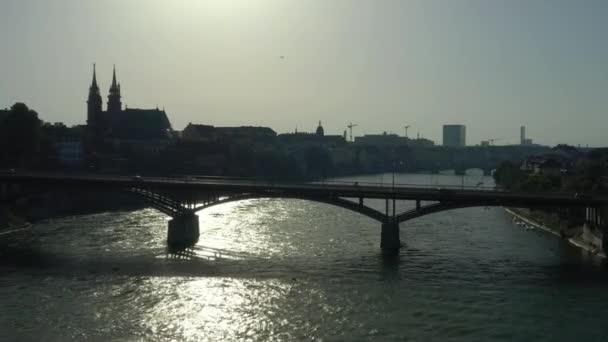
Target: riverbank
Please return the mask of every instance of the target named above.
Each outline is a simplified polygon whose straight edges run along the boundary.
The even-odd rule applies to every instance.
[[[74,191],[57,191],[53,192],[42,193],[20,199],[10,205],[0,205],[0,231],[10,231],[24,227],[29,224],[47,220],[79,215],[83,215],[92,214],[109,211],[131,211],[143,208],[147,205],[140,199],[129,194],[114,192],[110,192],[98,191],[93,194]]]
[[[0,255],[4,254],[6,249],[24,242],[32,236],[32,224],[26,220],[19,216],[14,214],[6,208],[0,206]]]
[[[1,228],[0,231],[0,236],[8,235],[11,234],[19,232],[25,230],[32,228],[32,224],[28,222],[25,223],[17,226],[6,226]]]
[[[567,223],[547,213],[538,211],[534,212],[528,209],[514,208],[505,208],[509,214],[531,226],[545,231],[566,240],[571,244],[588,252],[599,257],[606,258],[606,253],[602,248],[598,240],[601,241],[601,237],[595,236],[595,233],[583,225],[577,225],[569,227]]]
[[[27,220],[20,216],[15,214],[8,208],[0,205],[0,236],[4,233],[24,228],[28,228],[32,225]]]

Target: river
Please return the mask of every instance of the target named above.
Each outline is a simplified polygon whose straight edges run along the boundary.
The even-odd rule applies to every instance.
[[[608,316],[608,271],[602,261],[546,233],[517,226],[503,208],[469,208],[432,214],[400,225],[403,247],[398,258],[386,261],[380,254],[380,224],[364,216],[336,207],[301,200],[259,199],[223,204],[200,212],[201,241],[184,256],[173,256],[165,254],[166,216],[150,208],[131,212],[111,212],[36,223],[33,240],[0,256],[0,341],[231,341],[236,340],[269,341],[316,340],[333,341],[596,341],[608,339],[605,321]],[[493,185],[491,178],[480,176],[418,175],[396,175],[396,182],[414,184]],[[352,178],[348,181],[392,181],[391,174]]]

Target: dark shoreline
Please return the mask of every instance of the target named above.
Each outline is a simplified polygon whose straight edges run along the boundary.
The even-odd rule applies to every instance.
[[[602,238],[597,236],[584,225],[575,225],[569,227],[566,221],[547,218],[548,213],[540,212],[534,213],[527,209],[513,208],[505,208],[508,213],[514,217],[532,226],[557,236],[573,245],[599,257],[606,258],[606,251],[594,240]]]
[[[0,206],[0,210],[3,214],[0,220],[0,231],[10,230],[27,223],[33,224],[50,219],[56,219],[80,215],[86,215],[100,213],[110,211],[131,211],[141,209],[147,207],[146,203],[134,196],[129,194],[113,192],[98,192],[93,195],[86,193],[80,193],[73,191],[67,191],[65,192],[49,192],[26,198],[21,199],[10,206]]]

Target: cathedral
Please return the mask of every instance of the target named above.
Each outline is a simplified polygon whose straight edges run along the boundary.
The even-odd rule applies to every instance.
[[[171,135],[171,125],[165,111],[157,109],[140,109],[122,108],[121,95],[121,87],[116,78],[116,70],[114,67],[112,82],[109,91],[106,112],[102,108],[102,99],[96,78],[96,71],[94,66],[92,83],[89,89],[87,115],[87,126],[90,137],[96,142],[121,141],[160,140],[170,139]]]

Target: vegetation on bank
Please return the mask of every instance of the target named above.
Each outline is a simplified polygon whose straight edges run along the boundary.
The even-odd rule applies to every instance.
[[[494,173],[495,183],[507,189],[529,192],[548,191],[570,192],[576,196],[586,196],[586,194],[604,194],[608,191],[605,180],[608,175],[608,149],[597,149],[587,153],[582,153],[572,146],[559,145],[552,149],[550,154],[535,157],[518,163],[510,162],[502,162]],[[603,252],[602,244],[596,242],[602,240],[606,241],[598,227],[584,227],[586,220],[585,208],[569,208],[555,207],[541,209],[517,209],[511,208],[515,213],[547,228],[572,243],[593,253]]]
[[[522,170],[519,163],[510,161],[503,161],[494,172],[493,177],[497,185],[509,190],[528,191],[546,191],[555,190],[561,188],[561,176],[552,175],[528,173]]]
[[[515,190],[529,192],[549,191],[573,193],[577,196],[585,196],[591,194],[608,194],[608,149],[596,149],[586,153],[582,153],[572,146],[560,145],[552,149],[551,154],[535,158],[533,164],[528,160],[517,163],[507,161],[500,164],[494,174],[496,184],[510,190]],[[557,207],[538,210],[521,209],[516,211],[521,215],[549,227],[564,238],[575,239],[578,245],[582,246],[591,251],[601,251],[601,247],[593,246],[593,240],[583,234],[583,227],[586,217],[584,208],[566,208]],[[602,239],[601,232],[596,239]],[[596,230],[589,234],[597,234]]]
[[[57,141],[65,139],[80,139],[83,133],[81,126],[69,128],[64,125],[47,123],[39,119],[38,113],[22,103],[16,103],[7,111],[1,111],[0,120],[0,169],[50,169],[59,167],[58,152],[55,145]]]
[[[503,161],[493,174],[496,183],[506,189],[525,191],[560,191],[576,193],[608,193],[608,149],[594,149],[587,153],[582,153],[572,146],[558,145],[548,154],[543,157],[547,159],[555,158],[554,153],[565,150],[570,151],[566,158],[562,155],[560,164],[548,170],[541,169],[535,170],[523,170],[523,162]]]

